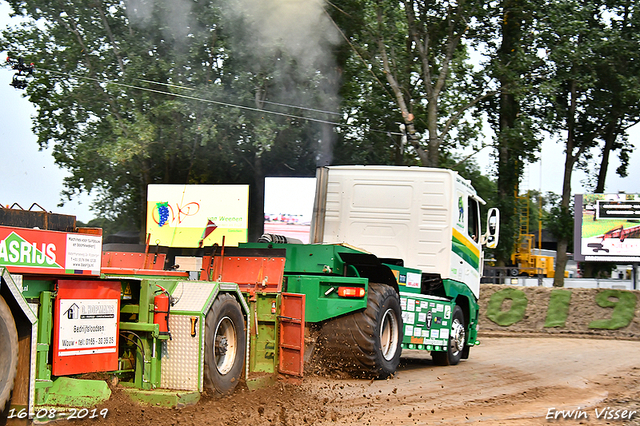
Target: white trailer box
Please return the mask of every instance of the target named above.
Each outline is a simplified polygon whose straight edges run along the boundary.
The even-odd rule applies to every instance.
[[[476,193],[470,183],[451,170],[431,168],[394,166],[330,166],[318,169],[316,196],[311,227],[310,241],[314,243],[345,243],[370,252],[381,258],[403,259],[405,267],[420,269],[424,273],[438,274],[443,278],[465,283],[478,298],[483,261],[479,217],[479,204],[484,202]]]

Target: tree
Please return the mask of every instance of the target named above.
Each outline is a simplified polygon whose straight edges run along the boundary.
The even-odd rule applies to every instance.
[[[636,59],[636,54],[640,41],[638,35],[640,28],[640,13],[636,2],[626,1],[624,2],[608,2],[609,18],[609,30],[606,36],[606,41],[599,52],[606,60],[599,63],[596,71],[597,79],[602,82],[594,96],[594,101],[600,105],[602,115],[605,119],[606,125],[599,138],[603,140],[597,182],[594,189],[596,193],[604,193],[610,156],[613,151],[619,151],[620,166],[616,171],[622,177],[626,176],[629,163],[629,155],[633,148],[626,136],[626,130],[640,121],[640,65]]]
[[[494,10],[493,15],[499,19],[492,28],[498,28],[498,33],[491,31],[483,36],[493,53],[487,67],[500,88],[499,97],[489,99],[486,106],[490,121],[496,133],[495,144],[498,207],[504,213],[501,219],[501,242],[496,251],[498,265],[508,265],[516,242],[518,226],[518,215],[506,213],[517,211],[516,198],[519,194],[519,183],[525,164],[535,160],[534,155],[539,149],[541,140],[537,132],[536,109],[534,90],[539,81],[537,72],[540,66],[536,53],[533,35],[536,22],[534,12],[538,6],[536,1],[502,0]]]
[[[566,241],[567,245],[567,249],[571,249],[573,244],[574,214],[573,204],[571,202],[568,207],[563,206],[561,197],[560,197],[555,194],[550,193],[548,194],[549,202],[549,210],[543,216],[543,226],[559,241]],[[564,277],[564,266],[561,273]],[[556,264],[556,270],[558,269],[557,262]],[[560,253],[558,249],[558,254]]]
[[[252,188],[252,237],[262,232],[262,185],[265,174],[312,175],[322,140],[327,138],[324,115],[312,121],[305,117],[316,113],[302,108],[292,110],[291,101],[305,93],[305,101],[329,99],[328,77],[302,61],[283,46],[266,49],[253,42],[247,26],[241,26],[227,2],[177,2],[92,0],[90,6],[79,0],[31,1],[11,0],[9,5],[26,20],[22,26],[4,32],[0,45],[15,57],[22,56],[35,63],[38,73],[26,93],[39,110],[33,124],[41,147],[52,146],[56,163],[72,172],[65,182],[65,197],[86,191],[97,193],[95,209],[102,216],[141,229],[146,217],[146,186],[152,183],[250,183]],[[264,54],[250,54],[254,47],[261,47]],[[315,3],[314,16],[322,13]],[[327,110],[326,103],[317,110]]]
[[[344,139],[366,139],[365,145],[371,146],[369,137],[384,150],[384,155],[368,155],[363,158],[394,164],[420,164],[424,166],[439,167],[450,148],[464,146],[477,139],[481,121],[477,115],[472,114],[479,101],[496,93],[487,90],[481,74],[474,72],[468,61],[467,42],[473,37],[484,18],[484,2],[472,1],[427,3],[409,0],[401,2],[379,0],[354,3],[347,1],[339,3],[340,9],[335,21],[347,20],[357,22],[357,26],[347,25],[343,33],[354,54],[346,63],[344,82],[347,91],[361,95],[348,99],[344,109],[349,122],[363,129],[343,136]],[[374,134],[376,128],[385,132]]]
[[[635,113],[637,106],[632,102],[617,102],[610,92],[611,76],[602,72],[603,67],[615,72],[613,80],[626,78],[624,69],[616,70],[609,65],[620,62],[615,59],[619,54],[631,61],[636,56],[637,48],[626,50],[627,45],[621,44],[612,49],[611,41],[620,41],[615,8],[609,8],[607,2],[599,1],[585,2],[567,0],[551,2],[547,5],[541,30],[541,40],[546,52],[549,79],[540,87],[545,96],[548,128],[554,134],[564,133],[565,159],[561,199],[555,215],[558,222],[564,226],[571,216],[571,179],[574,168],[589,158],[588,152],[606,138],[608,132],[618,133],[622,128],[617,120]],[[568,247],[570,240],[567,232],[562,232],[558,239],[558,249],[554,286],[563,286]],[[631,11],[628,7],[621,10]]]
[[[138,228],[144,221],[146,186],[150,183],[174,182],[202,179],[192,167],[198,158],[197,149],[202,142],[196,130],[203,114],[191,114],[186,103],[165,88],[168,83],[179,84],[205,77],[183,72],[194,58],[188,58],[172,47],[178,44],[181,34],[157,24],[160,17],[169,12],[160,7],[150,7],[144,16],[135,14],[141,9],[128,10],[118,1],[95,1],[90,8],[83,2],[69,0],[52,2],[10,2],[16,13],[27,19],[21,28],[7,31],[3,34],[2,47],[19,56],[24,56],[36,64],[36,79],[27,89],[29,100],[38,106],[38,112],[34,120],[34,129],[41,147],[52,145],[55,162],[72,173],[65,183],[65,195],[69,198],[80,191],[97,192],[98,198],[95,208],[108,219],[126,215]],[[211,9],[204,8],[201,12],[202,19],[211,18]]]
[[[254,217],[253,229],[262,229],[264,218],[262,207],[264,203],[264,179],[265,175],[290,176],[313,176],[315,165],[325,165],[331,163],[333,156],[334,135],[331,121],[337,121],[334,115],[337,111],[337,79],[334,60],[331,49],[337,40],[335,29],[324,13],[322,2],[291,3],[248,0],[223,6],[227,22],[225,31],[229,36],[232,54],[224,65],[229,75],[229,84],[246,84],[245,93],[252,93],[257,113],[247,114],[243,124],[248,132],[242,143],[246,148],[245,159],[250,166],[252,198],[260,209]],[[316,105],[314,121],[305,120],[303,110],[289,107],[283,110],[283,105]],[[264,114],[268,106],[283,115]],[[256,239],[260,233],[250,234],[250,239]]]

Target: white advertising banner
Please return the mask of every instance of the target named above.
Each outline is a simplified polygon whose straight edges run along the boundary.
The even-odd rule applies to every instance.
[[[116,352],[116,339],[118,331],[117,321],[118,309],[118,300],[108,299],[60,299],[60,317],[58,340],[58,356],[64,356]]]

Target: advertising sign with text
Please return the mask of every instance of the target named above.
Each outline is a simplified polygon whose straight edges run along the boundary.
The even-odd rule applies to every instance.
[[[636,262],[640,261],[640,194],[580,194],[575,197],[576,220],[574,245],[576,249],[575,260],[582,261]]]
[[[198,185],[154,184],[148,185],[147,204],[147,233],[150,237],[150,243],[172,247],[201,247],[222,244],[222,238],[225,237],[225,245],[234,246],[247,241],[249,185]]]
[[[53,362],[52,367],[54,375],[63,375],[116,370],[118,366],[118,330],[121,286],[120,282],[103,280],[93,281],[59,280],[55,305],[53,351]]]
[[[102,236],[33,229],[26,229],[0,226],[0,266],[6,267],[12,273],[35,273],[99,275],[101,264]]]

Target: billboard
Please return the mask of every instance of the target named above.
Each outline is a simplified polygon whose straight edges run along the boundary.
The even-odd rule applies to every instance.
[[[210,246],[216,243],[221,245],[223,236],[225,237],[225,245],[234,246],[247,241],[249,185],[209,185],[155,184],[148,185],[147,204],[147,235],[150,235],[150,244],[174,247],[199,247]]]
[[[102,236],[34,229],[28,229],[0,226],[0,266],[5,267],[12,273],[31,273],[100,275],[101,263]]]
[[[588,261],[627,262],[631,263],[640,262],[640,194],[620,194],[579,194],[575,196],[575,208],[576,212],[574,234],[575,260]]]

